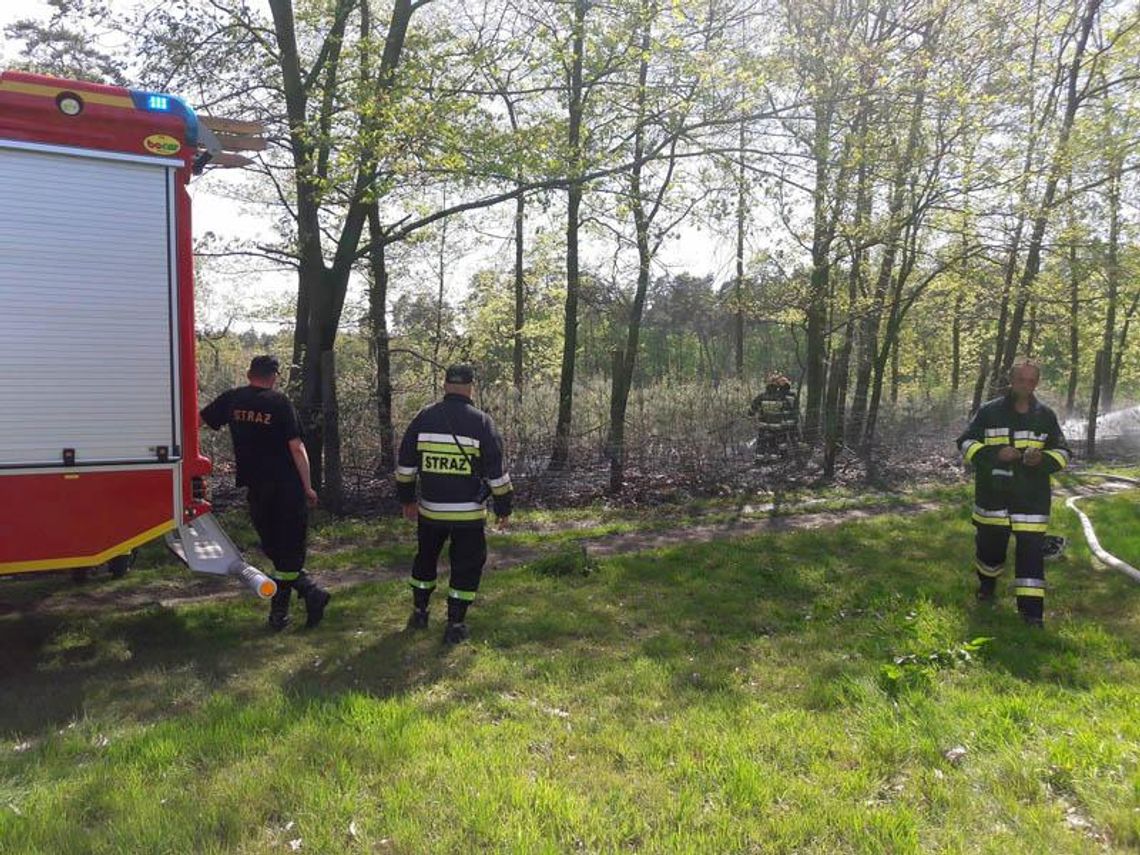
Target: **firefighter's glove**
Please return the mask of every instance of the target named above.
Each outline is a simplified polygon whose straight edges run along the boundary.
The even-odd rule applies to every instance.
[[[997,457],[998,461],[1004,463],[1012,462],[1021,458],[1021,452],[1013,446],[1003,446],[999,451]]]

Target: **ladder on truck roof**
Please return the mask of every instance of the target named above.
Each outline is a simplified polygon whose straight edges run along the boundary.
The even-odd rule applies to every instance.
[[[194,163],[194,174],[201,174],[207,166],[219,168],[240,168],[253,164],[253,159],[236,152],[245,151],[257,152],[266,150],[265,127],[261,122],[209,116],[199,116],[199,152]]]

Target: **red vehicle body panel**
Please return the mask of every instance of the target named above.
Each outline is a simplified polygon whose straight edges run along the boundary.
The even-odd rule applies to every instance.
[[[176,524],[169,514],[174,483],[173,468],[152,468],[135,471],[117,472],[80,471],[69,473],[7,475],[0,478],[0,506],[8,510],[0,527],[0,564],[20,564],[25,572],[100,564],[172,529]]]
[[[20,72],[4,72],[0,74],[0,139],[137,155],[176,158],[183,164],[176,171],[174,209],[177,228],[175,265],[179,286],[174,329],[179,355],[179,403],[182,426],[181,458],[173,466],[127,467],[115,472],[112,466],[0,471],[0,574],[94,565],[125,552],[209,510],[208,502],[194,498],[193,480],[208,475],[212,465],[199,451],[190,198],[187,189],[197,148],[197,117],[175,98],[110,86],[63,80]],[[64,114],[59,99],[77,95],[84,105],[78,117]],[[142,106],[150,98],[168,98],[172,109],[157,111]],[[176,474],[182,476],[180,501],[172,502]],[[183,519],[171,519],[171,507],[181,507]],[[66,212],[61,212],[61,227],[66,223]]]

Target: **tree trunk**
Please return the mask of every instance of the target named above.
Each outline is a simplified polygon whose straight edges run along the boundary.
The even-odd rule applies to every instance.
[[[1131,322],[1140,303],[1140,292],[1136,292],[1133,297],[1125,316],[1116,345],[1111,373],[1111,383],[1115,389],[1118,380]]]
[[[1102,347],[1105,353],[1102,398],[1102,406],[1105,412],[1112,412],[1115,393],[1113,378],[1114,347],[1116,336],[1116,318],[1120,275],[1119,252],[1121,225],[1121,180],[1123,168],[1123,157],[1115,154],[1110,158],[1108,194],[1110,216],[1107,267],[1105,272],[1107,291],[1106,312]]]
[[[324,386],[322,393],[324,422],[325,426],[324,439],[325,467],[324,488],[321,495],[322,503],[334,513],[340,513],[343,508],[343,477],[336,384],[335,354],[331,349],[321,353],[321,374]]]
[[[323,476],[323,446],[326,427],[323,416],[322,352],[333,348],[345,299],[350,272],[355,261],[369,206],[363,201],[373,186],[376,169],[375,155],[366,146],[357,158],[355,181],[347,209],[339,226],[333,263],[326,267],[321,231],[322,189],[329,168],[328,133],[312,134],[308,87],[315,83],[314,76],[301,71],[292,0],[269,0],[287,113],[296,193],[297,247],[299,272],[297,328],[294,335],[294,353],[299,356],[302,369],[299,413],[306,430],[305,442],[310,458],[313,486],[320,487]],[[410,20],[418,5],[411,0],[394,0],[379,71],[374,81],[378,95],[392,88]],[[315,118],[317,126],[327,131],[333,121],[331,92],[334,91],[344,29],[350,12],[357,7],[354,0],[337,0],[335,21],[323,45],[323,68],[327,93]],[[361,10],[361,34],[367,37],[371,21],[367,8]],[[363,131],[375,131],[373,120],[361,117]],[[362,77],[372,78],[367,61],[362,59]]]
[[[883,361],[875,356],[879,350],[878,335],[886,298],[890,290],[902,234],[906,225],[902,213],[906,202],[908,185],[921,141],[921,122],[924,111],[926,66],[917,77],[915,99],[904,154],[896,157],[888,208],[888,225],[877,278],[873,302],[865,318],[860,337],[860,362],[851,422],[851,431],[855,432],[862,448],[869,450],[881,392]],[[931,45],[931,33],[928,25],[924,42],[928,49]],[[886,346],[891,346],[889,339]]]
[[[745,243],[745,224],[747,208],[746,181],[744,155],[745,141],[745,123],[742,119],[739,130],[739,157],[738,192],[736,222],[736,279],[735,286],[736,308],[734,321],[735,345],[735,376],[739,379],[744,379],[744,332],[745,328],[744,307],[744,265]]]
[[[580,209],[584,187],[578,179],[583,167],[582,132],[583,104],[583,65],[585,20],[590,0],[574,0],[573,14],[572,52],[568,98],[568,142],[571,182],[568,187],[566,280],[567,284],[564,321],[564,341],[559,389],[559,403],[555,435],[549,468],[556,470],[565,468],[568,463],[573,407],[573,391],[577,345],[579,278],[579,243]]]
[[[523,328],[525,321],[524,231],[525,199],[521,191],[516,200],[515,227],[514,311],[514,328],[512,358],[513,374],[513,384],[517,403],[521,402],[523,385],[524,346],[523,341]]]
[[[983,351],[979,356],[979,369],[972,398],[970,410],[970,418],[980,408],[987,381],[988,374],[989,358],[987,354]]]
[[[1029,93],[1029,112],[1026,123],[1030,131],[1017,196],[1019,202],[1016,226],[1011,241],[1003,277],[1003,287],[996,335],[994,343],[994,358],[989,364],[989,398],[996,397],[1003,382],[1003,355],[1006,345],[1014,283],[1026,219],[1025,209],[1029,206],[1030,177],[1035,174],[1035,160],[1041,132],[1055,112],[1055,104],[1050,96],[1054,94],[1055,88],[1040,101],[1032,87]],[[1032,42],[1027,65],[1027,79],[1036,82],[1043,27],[1044,0],[1036,0]],[[1054,77],[1055,85],[1059,85],[1059,77]]]
[[[1007,257],[1003,277],[1003,286],[995,339],[995,358],[991,361],[987,360],[989,375],[988,382],[989,398],[994,397],[1003,381],[1001,370],[1002,363],[1001,354],[1003,353],[1008,332],[1011,299],[1013,299],[1013,282],[1015,277],[1023,229],[1025,221],[1024,216],[1019,216]]]
[[[372,336],[372,350],[375,366],[375,390],[380,450],[379,473],[390,473],[394,471],[396,456],[394,427],[392,417],[392,394],[389,334],[387,324],[387,295],[388,277],[386,269],[385,244],[380,224],[378,208],[375,204],[369,209],[371,287],[369,293],[369,313]]]
[[[1100,408],[1100,395],[1105,365],[1104,352],[1099,350],[1096,355],[1087,426],[1086,441],[1086,459],[1091,460],[1095,459],[1096,453],[1096,446],[1097,420]]]
[[[1070,220],[1070,243],[1068,248],[1069,276],[1069,345],[1070,369],[1067,388],[1065,411],[1067,418],[1072,418],[1075,411],[1075,399],[1079,370],[1080,342],[1079,328],[1080,286],[1076,240],[1075,223]]]
[[[819,437],[826,379],[827,300],[830,288],[830,260],[835,220],[828,210],[829,199],[833,205],[832,212],[836,213],[840,206],[838,198],[831,198],[831,130],[836,106],[828,99],[820,99],[815,108],[815,134],[812,153],[815,167],[815,181],[813,191],[813,216],[812,267],[806,316],[807,350],[806,390],[803,429],[803,439],[812,444]]]
[[[1075,116],[1081,102],[1078,86],[1081,67],[1090,34],[1098,14],[1102,0],[1088,0],[1088,5],[1081,21],[1073,54],[1068,70],[1066,105],[1058,140],[1054,150],[1044,191],[1035,215],[1024,268],[1018,284],[1016,299],[1001,364],[1002,373],[1008,373],[1016,356],[1026,309],[1031,298],[1031,292],[1040,269],[1043,243],[1060,177],[1069,157],[1068,147]]]
[[[607,444],[610,457],[610,492],[616,495],[622,491],[624,476],[625,452],[624,432],[625,410],[629,387],[625,379],[625,370],[626,358],[624,353],[619,347],[612,350],[612,375],[609,438]]]
[[[837,363],[833,365],[830,375],[825,411],[824,477],[829,480],[834,479],[835,463],[846,430],[845,417],[847,391],[850,379],[850,363],[854,345],[858,299],[863,287],[863,270],[866,252],[862,247],[864,225],[871,212],[871,202],[868,184],[869,173],[864,154],[864,129],[861,118],[856,131],[859,138],[857,155],[859,164],[856,181],[855,217],[852,225],[853,247],[847,292],[847,317],[844,327],[843,341]]]
[[[953,313],[952,330],[952,355],[951,378],[951,398],[956,399],[960,387],[961,369],[961,334],[962,312],[964,297],[960,291],[956,296]]]
[[[647,113],[647,88],[652,26],[656,8],[642,3],[643,26],[640,43],[641,51],[637,97],[637,123],[634,136],[634,164],[631,170],[629,195],[639,261],[637,284],[630,312],[625,351],[616,349],[613,363],[614,377],[611,402],[611,421],[609,442],[611,465],[611,492],[618,493],[622,489],[626,456],[624,432],[627,407],[639,350],[640,331],[650,280],[652,261],[656,247],[651,244],[650,225],[661,209],[661,203],[672,179],[675,159],[671,148],[666,170],[651,207],[646,209],[643,181]]]
[[[899,385],[900,383],[899,376],[900,344],[897,338],[892,346],[891,353],[891,371],[890,400],[892,407],[898,405]]]
[[[443,337],[442,332],[445,301],[446,251],[449,221],[445,219],[441,224],[438,255],[437,256],[437,295],[432,365],[432,387],[438,389],[442,383],[439,368]]]

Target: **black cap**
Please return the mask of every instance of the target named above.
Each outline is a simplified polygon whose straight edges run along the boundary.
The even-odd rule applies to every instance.
[[[259,355],[252,358],[248,372],[256,376],[263,377],[279,373],[280,362],[276,357],[269,355]]]
[[[466,364],[453,364],[446,369],[445,378],[446,383],[463,385],[473,383],[475,374],[474,368]]]

